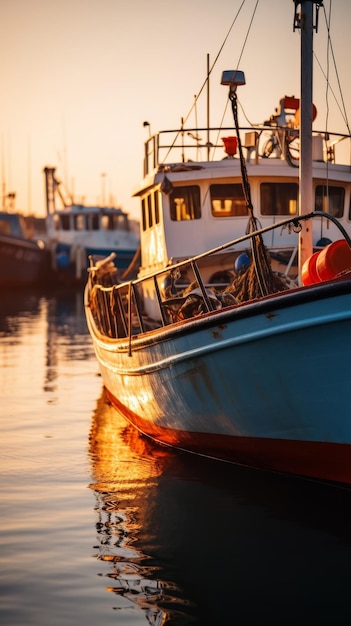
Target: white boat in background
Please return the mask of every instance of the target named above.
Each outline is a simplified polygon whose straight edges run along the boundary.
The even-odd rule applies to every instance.
[[[323,1],[295,0],[294,29],[301,31],[302,78],[300,99],[284,96],[274,114],[261,126],[241,128],[238,117],[238,92],[246,77],[239,70],[222,72],[222,84],[228,88],[234,119],[233,128],[186,128],[155,134],[145,144],[144,180],[135,194],[141,200],[141,263],[137,279],[120,283],[110,256],[98,263],[92,261],[85,293],[87,321],[108,398],[136,428],[159,443],[220,460],[302,476],[351,485],[351,430],[349,393],[351,337],[351,168],[336,162],[336,144],[350,136],[311,130],[317,109],[312,105],[312,45],[315,15]],[[225,151],[215,161],[214,150],[218,153],[221,134]],[[206,143],[199,147],[199,133],[205,133]],[[208,158],[195,160],[206,151]]]
[[[101,206],[87,206],[66,200],[60,188],[60,184],[55,175],[55,167],[44,167],[47,211],[46,224],[47,241],[52,253],[53,268],[59,280],[71,282],[84,280],[89,263],[88,256],[103,257],[113,252],[116,256],[116,264],[119,270],[123,273],[130,265],[138,251],[139,241],[138,234],[127,213],[120,208]],[[56,207],[56,199],[58,195],[61,200],[63,208]]]

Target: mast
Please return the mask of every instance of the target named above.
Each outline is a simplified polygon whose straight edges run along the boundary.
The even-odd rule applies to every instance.
[[[210,160],[210,58],[208,53],[207,55],[207,143],[207,160]]]
[[[318,11],[324,0],[295,0],[294,30],[299,28],[301,33],[301,41],[300,54],[301,58],[300,91],[300,151],[299,174],[299,214],[305,214],[314,210],[312,168],[312,139],[313,77],[313,29],[317,31],[318,19]],[[301,223],[302,228],[299,234],[299,275],[301,275],[301,270],[304,263],[311,255],[313,251],[312,230],[311,220]],[[314,24],[314,5],[316,5],[316,20]]]

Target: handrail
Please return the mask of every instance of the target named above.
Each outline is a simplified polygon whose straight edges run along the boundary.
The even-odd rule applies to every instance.
[[[136,285],[154,277],[160,276],[167,271],[172,271],[176,269],[181,268],[191,263],[196,263],[200,260],[223,251],[255,237],[284,226],[292,225],[294,229],[299,229],[299,222],[315,218],[321,218],[330,220],[335,224],[351,248],[351,238],[337,218],[328,213],[321,211],[314,211],[307,214],[291,217],[254,231],[232,240],[210,250],[190,258],[181,261],[150,273],[142,277],[123,282],[114,288],[119,289],[131,284]],[[100,289],[110,291],[112,287],[106,287],[99,285]],[[93,273],[94,268],[89,268],[89,272]]]
[[[189,128],[162,130],[152,135],[145,140],[144,145],[144,174],[146,175],[161,165],[165,165],[165,161],[159,157],[162,150],[168,150],[166,157],[174,150],[190,150],[194,151],[200,148],[224,148],[222,143],[213,143],[208,139],[203,143],[194,139],[195,143],[185,143],[184,138],[189,135],[193,134],[197,137],[200,132],[206,133],[206,137],[210,138],[212,134],[226,133],[226,132],[235,133],[233,126],[228,127],[211,127]],[[255,148],[258,148],[260,136],[265,132],[288,134],[294,133],[297,139],[299,135],[299,129],[286,126],[280,126],[275,123],[265,123],[252,126],[244,126],[240,127],[240,132],[257,132],[258,136]],[[329,146],[331,137],[338,139],[334,144],[346,139],[351,139],[351,135],[337,132],[327,132],[324,130],[313,130],[313,136],[321,136]],[[175,135],[173,142],[160,143],[166,135]]]
[[[190,264],[193,271],[208,311],[212,311],[212,306],[198,267],[198,261],[227,249],[234,248],[238,244],[264,234],[269,231],[285,226],[290,225],[298,232],[301,227],[301,222],[316,218],[328,219],[335,224],[351,249],[351,239],[343,226],[339,223],[338,219],[331,215],[322,211],[315,211],[310,213],[292,218],[288,218],[279,222],[244,235],[196,256],[170,265],[141,278],[137,278],[117,285],[105,286],[99,284],[94,281],[94,274],[99,270],[93,267],[89,268],[89,277],[91,284],[101,292],[106,307],[106,303],[104,298],[107,294],[113,292],[126,291],[128,304],[126,318],[123,322],[124,327],[128,341],[128,352],[131,357],[132,353],[132,339],[133,333],[132,310],[132,303],[134,303],[139,326],[141,332],[145,332],[143,321],[142,304],[139,300],[137,286],[148,280],[153,280],[158,304],[161,315],[161,325],[164,326],[169,323],[165,317],[163,307],[164,302],[157,281],[157,277],[168,272],[173,272]],[[119,305],[119,313],[123,319],[123,313],[120,307],[121,303],[118,293]],[[112,328],[110,324],[109,330],[112,334]],[[111,315],[115,315],[114,310]]]
[[[137,284],[151,278],[162,274],[168,271],[174,270],[183,267],[191,262],[197,262],[202,259],[230,248],[234,247],[238,244],[270,231],[284,226],[291,225],[295,228],[299,228],[299,222],[304,221],[318,217],[332,221],[337,226],[351,249],[351,239],[344,227],[340,223],[337,218],[328,213],[321,211],[314,211],[307,214],[297,216],[293,218],[288,218],[244,235],[203,253],[168,266],[162,269],[151,273],[141,278],[134,279],[132,280],[133,284]],[[129,284],[129,280],[125,283],[120,285]]]

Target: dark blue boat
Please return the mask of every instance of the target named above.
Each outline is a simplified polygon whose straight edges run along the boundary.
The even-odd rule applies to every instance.
[[[32,240],[26,233],[26,226],[23,216],[15,212],[5,212],[0,212],[0,287],[13,288],[39,285],[47,281],[49,277],[50,267],[50,258],[49,253],[42,242]]]

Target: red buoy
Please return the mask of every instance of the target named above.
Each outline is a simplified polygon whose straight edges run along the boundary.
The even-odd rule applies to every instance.
[[[308,285],[316,283],[320,281],[317,271],[316,267],[317,259],[321,251],[317,251],[310,256],[304,263],[301,272],[301,277],[303,285]]]
[[[321,281],[333,279],[340,273],[346,270],[351,270],[351,250],[346,240],[337,240],[327,246],[319,252],[316,264],[316,268],[319,278]]]

